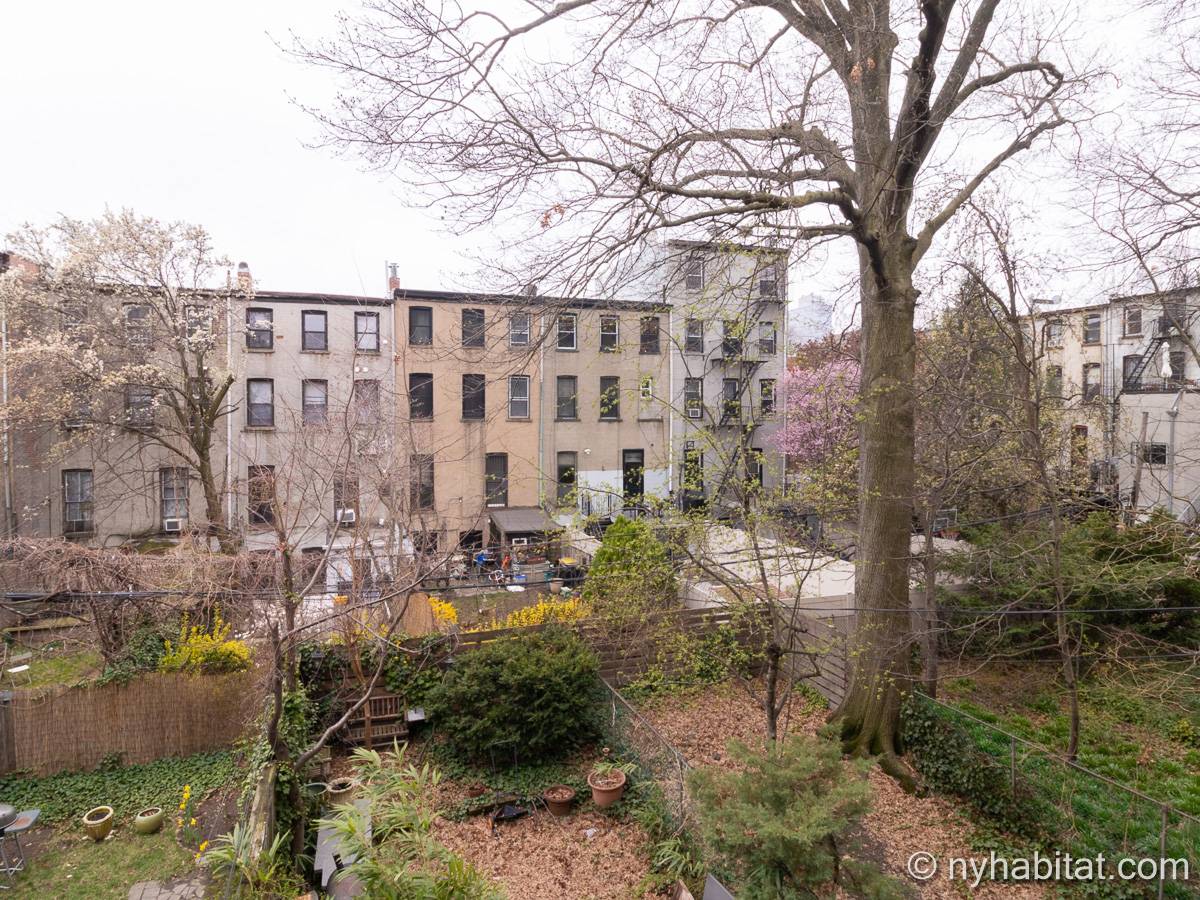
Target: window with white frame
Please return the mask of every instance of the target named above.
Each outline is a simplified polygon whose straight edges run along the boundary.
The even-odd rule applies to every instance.
[[[93,472],[89,469],[70,469],[62,472],[63,517],[64,533],[69,534],[89,533],[94,530],[94,517]]]
[[[530,339],[530,328],[531,318],[529,312],[520,311],[509,314],[509,346],[528,346]]]
[[[328,384],[326,380],[318,379],[307,379],[302,382],[302,417],[304,425],[313,426],[327,425],[328,397]]]
[[[704,325],[703,320],[696,318],[688,318],[685,324],[685,341],[684,352],[689,353],[704,353]]]
[[[169,520],[187,521],[188,517],[189,481],[189,470],[185,467],[164,467],[159,469],[160,495],[160,514],[165,527]]]
[[[697,377],[684,378],[684,390],[683,394],[685,415],[688,419],[701,419],[703,408],[703,394],[702,379]]]
[[[274,395],[272,379],[247,379],[247,398],[246,423],[248,427],[274,427]]]
[[[698,257],[693,257],[686,261],[684,269],[685,275],[685,288],[690,291],[698,291],[703,289],[705,285],[705,267],[703,259]]]
[[[601,352],[616,352],[619,347],[619,317],[610,315],[600,316],[600,344],[599,348]]]
[[[510,375],[509,379],[508,402],[509,407],[508,416],[513,419],[528,419],[530,415],[530,377],[526,375]]]
[[[557,321],[556,346],[558,350],[577,350],[577,315],[572,313],[563,313],[558,316]]]
[[[1124,325],[1123,332],[1125,336],[1140,336],[1142,333],[1142,311],[1140,307],[1134,306],[1127,306],[1124,310]]]

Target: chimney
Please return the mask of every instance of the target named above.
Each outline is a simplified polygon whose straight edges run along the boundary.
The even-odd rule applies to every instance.
[[[237,282],[239,290],[244,293],[249,294],[253,292],[253,281],[248,264],[244,261],[238,263],[237,272]]]
[[[388,290],[390,295],[394,296],[396,292],[400,289],[400,280],[398,276],[398,265],[390,262],[387,267],[389,273],[388,282]]]

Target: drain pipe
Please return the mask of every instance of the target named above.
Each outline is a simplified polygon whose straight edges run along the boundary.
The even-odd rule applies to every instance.
[[[1181,388],[1177,394],[1171,406],[1167,411],[1169,420],[1167,488],[1168,492],[1168,514],[1174,517],[1175,497],[1175,488],[1174,484],[1176,447],[1176,423],[1180,410],[1181,401],[1186,388]]]

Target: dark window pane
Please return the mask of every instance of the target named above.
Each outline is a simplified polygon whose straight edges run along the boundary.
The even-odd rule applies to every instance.
[[[272,427],[274,423],[273,384],[272,379],[249,379],[247,383],[247,425],[251,427]]]
[[[327,330],[327,316],[325,312],[317,311],[302,311],[302,349],[308,351],[324,351],[328,349]]]
[[[577,380],[575,376],[557,376],[557,393],[556,418],[561,419],[578,419],[577,400]]]
[[[410,419],[430,419],[434,416],[433,395],[433,375],[428,373],[411,373],[409,377],[409,391]]]
[[[640,353],[645,354],[658,354],[660,350],[659,336],[660,332],[660,317],[643,317],[641,321],[640,338]]]
[[[509,342],[511,346],[528,346],[530,338],[530,315],[525,312],[515,312],[510,315]]]
[[[432,327],[432,309],[425,307],[409,307],[409,343],[413,345],[432,345],[433,332]]]
[[[530,403],[529,390],[530,380],[528,375],[514,375],[509,377],[509,418],[520,419],[529,418],[530,412]]]
[[[574,503],[575,497],[577,462],[577,453],[565,451],[557,453],[557,500],[559,504],[570,505]]]
[[[248,502],[249,520],[251,524],[271,524],[275,521],[273,508],[275,493],[274,466],[255,465],[248,468]]]
[[[484,311],[480,309],[463,309],[462,314],[462,345],[468,347],[485,347],[485,318]]]
[[[602,376],[600,380],[600,420],[615,420],[620,418],[620,377]]]
[[[485,465],[485,489],[486,505],[491,506],[506,506],[508,498],[508,455],[503,453],[486,454]]]
[[[600,351],[605,352],[612,352],[617,350],[619,345],[619,318],[615,316],[600,316]]]
[[[557,350],[575,350],[577,346],[576,327],[577,320],[575,314],[561,314],[557,320]]]
[[[692,353],[704,353],[704,332],[702,319],[687,319],[686,325],[685,342],[685,352]]]
[[[64,533],[71,534],[91,532],[94,526],[93,470],[63,470],[62,476],[64,527]]]
[[[410,457],[410,471],[411,475],[410,494],[410,504],[413,509],[432,509],[434,505],[434,459],[432,455],[418,454]]]
[[[304,380],[302,386],[303,424],[308,425],[323,425],[327,423],[327,382],[323,380]]]
[[[246,311],[246,347],[250,349],[268,350],[273,348],[273,310],[264,308],[251,308]]]
[[[482,374],[463,374],[462,379],[462,418],[472,420],[481,420],[485,418],[485,406],[486,376]]]

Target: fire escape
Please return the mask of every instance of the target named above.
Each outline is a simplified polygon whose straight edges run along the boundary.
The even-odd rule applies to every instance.
[[[1164,314],[1156,319],[1154,331],[1135,364],[1123,372],[1122,393],[1135,393],[1168,390],[1178,386],[1177,382],[1183,380],[1173,372],[1169,378],[1155,379],[1147,382],[1144,377],[1148,369],[1159,359],[1162,350],[1178,332],[1176,325],[1183,319],[1184,313],[1183,303],[1169,305],[1164,304]]]

